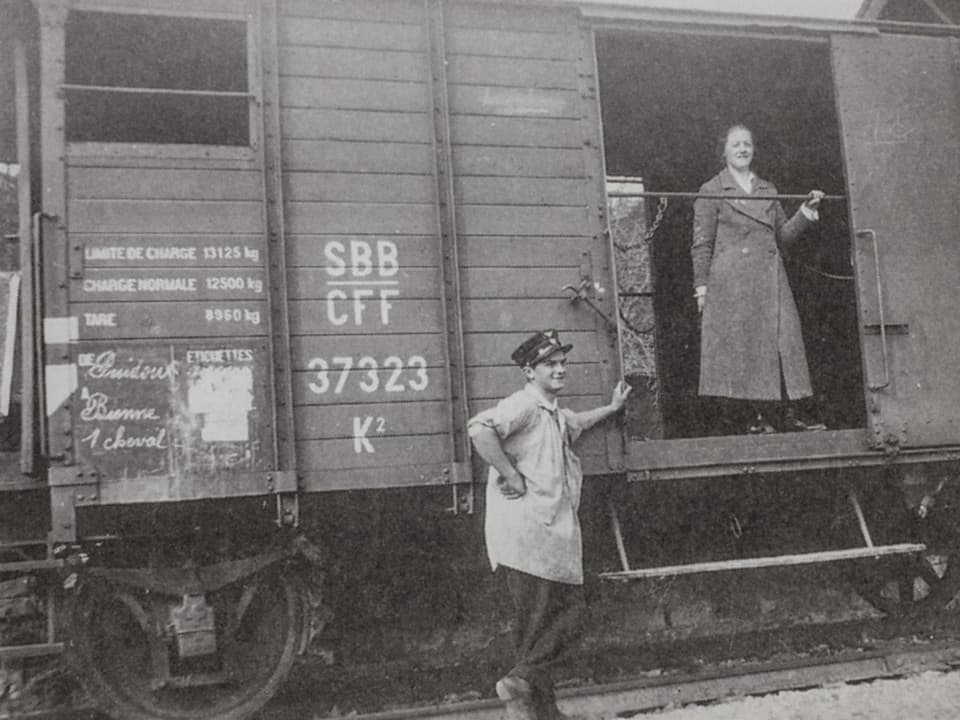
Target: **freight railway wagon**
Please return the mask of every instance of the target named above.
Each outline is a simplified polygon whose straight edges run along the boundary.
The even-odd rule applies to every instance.
[[[573,346],[565,401],[575,409],[601,405],[624,373],[637,388],[625,419],[593,429],[578,445],[588,476],[605,476],[610,519],[585,521],[613,532],[612,559],[593,568],[613,580],[865,557],[877,601],[947,600],[954,589],[951,533],[953,485],[960,444],[960,319],[955,306],[960,263],[958,38],[949,29],[890,23],[832,23],[653,11],[633,2],[447,2],[440,0],[39,0],[4,3],[5,107],[15,110],[20,211],[20,449],[5,453],[2,502],[6,662],[64,651],[95,699],[117,718],[242,718],[264,704],[329,617],[323,592],[360,600],[366,588],[415,586],[423,576],[413,543],[440,541],[453,567],[482,568],[474,493],[485,479],[465,434],[466,420],[519,385],[508,354],[530,331],[553,327]],[[809,409],[829,426],[819,433],[717,434],[710,404],[697,396],[698,333],[689,259],[691,192],[718,170],[714,136],[736,117],[756,127],[761,170],[789,197],[818,186],[830,194],[818,229],[788,270],[800,308],[816,395]],[[725,515],[736,532],[769,510],[778,521],[752,556],[726,556],[696,520],[733,502],[750,510]],[[43,620],[19,628],[28,587],[45,600]],[[836,498],[848,505],[855,536],[842,543],[834,532]],[[418,586],[423,605],[442,582]],[[351,608],[343,599],[332,628]]]

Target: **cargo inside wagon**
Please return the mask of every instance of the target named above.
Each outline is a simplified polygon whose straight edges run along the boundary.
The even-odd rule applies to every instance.
[[[615,30],[597,32],[597,50],[611,229],[617,253],[625,372],[637,389],[629,417],[631,434],[652,439],[734,434],[719,421],[716,399],[699,393],[701,354],[701,318],[695,298],[691,252],[694,218],[694,197],[626,197],[635,192],[693,193],[723,168],[721,135],[736,122],[750,127],[755,141],[753,172],[774,184],[779,194],[801,195],[818,188],[832,197],[820,205],[820,218],[783,259],[799,318],[813,395],[799,402],[800,412],[833,430],[865,427],[863,377],[845,186],[842,148],[828,42],[788,37],[737,37],[679,32],[631,32]],[[788,218],[798,210],[801,199],[784,199],[782,204]]]

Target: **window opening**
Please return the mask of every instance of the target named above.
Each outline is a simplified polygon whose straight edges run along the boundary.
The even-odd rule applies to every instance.
[[[775,184],[781,194],[802,194],[815,187],[841,197],[845,192],[839,125],[835,109],[828,44],[754,38],[608,31],[596,35],[612,233],[621,265],[621,306],[631,317],[631,324],[649,333],[644,339],[625,329],[625,368],[643,388],[644,404],[631,429],[646,437],[676,438],[728,434],[717,430],[714,400],[698,395],[700,359],[700,319],[694,295],[690,250],[693,224],[693,200],[671,196],[665,212],[655,197],[630,202],[613,196],[632,183],[644,191],[695,192],[722,168],[717,136],[734,122],[744,122],[754,130],[756,145],[754,171]],[[864,427],[865,411],[855,289],[852,274],[846,202],[839,200],[821,209],[821,222],[810,231],[796,251],[783,257],[799,314],[814,396],[804,402],[804,412],[834,429]],[[788,216],[798,209],[799,201],[783,201]]]
[[[68,142],[191,144],[245,146],[250,144],[250,92],[248,81],[247,27],[244,21],[74,11],[69,14],[66,26],[66,135]]]

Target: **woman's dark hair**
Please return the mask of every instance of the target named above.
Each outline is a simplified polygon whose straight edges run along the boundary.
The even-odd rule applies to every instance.
[[[750,126],[742,122],[734,122],[726,126],[725,130],[717,137],[717,155],[723,164],[725,161],[724,154],[726,142],[731,132],[737,129],[745,130],[750,133],[751,137],[756,145],[756,135]]]

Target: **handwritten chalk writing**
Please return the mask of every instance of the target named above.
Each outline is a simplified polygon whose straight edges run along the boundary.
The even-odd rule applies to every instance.
[[[136,449],[168,449],[167,428],[158,428],[144,434],[128,434],[127,430],[125,425],[119,425],[110,436],[102,437],[103,433],[100,427],[93,428],[85,437],[81,438],[81,442],[87,444],[91,450],[101,449],[109,452],[114,451]]]
[[[259,325],[261,321],[261,316],[260,311],[240,308],[207,308],[204,315],[207,322],[238,323],[244,322],[255,325]]]
[[[366,417],[353,417],[353,432],[354,450],[356,454],[367,453],[375,453],[375,448],[367,436],[370,431],[373,424],[376,420],[376,427],[375,432],[382,433],[385,431],[385,421],[383,417],[366,416]]]
[[[357,278],[367,277],[375,271],[380,278],[394,277],[399,271],[398,252],[397,246],[393,241],[379,240],[375,244],[362,240],[351,240],[348,244],[338,241],[330,241],[324,247],[324,254],[328,264],[325,272],[332,277],[342,277],[348,274]]]
[[[355,326],[363,324],[368,306],[364,299],[379,296],[380,321],[382,325],[389,325],[390,311],[393,306],[389,299],[399,297],[399,291],[392,289],[382,289],[378,291],[370,288],[353,288],[349,296],[345,291],[338,289],[329,290],[327,294],[327,302],[328,318],[331,323],[338,326],[347,324],[351,318],[350,310],[343,311],[339,310],[339,303],[352,301],[352,316]]]
[[[90,327],[116,327],[116,313],[91,313],[83,312],[85,326]]]
[[[85,387],[81,396],[85,403],[79,414],[81,419],[85,421],[156,421],[161,420],[155,407],[110,407],[110,397],[102,392],[89,392]]]
[[[173,364],[155,364],[147,363],[140,359],[130,366],[116,366],[117,355],[115,351],[109,350],[96,355],[90,354],[83,354],[78,359],[78,365],[86,368],[85,373],[87,377],[95,379],[120,380],[139,380],[143,381],[160,380],[165,380],[175,376],[176,371]]]
[[[353,375],[355,383],[363,392],[370,393],[376,392],[381,386],[381,370],[389,371],[382,388],[387,392],[404,392],[408,390],[420,392],[426,389],[429,384],[426,359],[419,355],[414,355],[407,359],[406,364],[399,356],[389,356],[381,364],[371,356],[360,357],[355,363],[351,356],[334,356],[329,361],[320,357],[312,358],[307,365],[308,369],[316,371],[314,378],[308,385],[311,391],[317,394],[324,394],[333,389],[333,394],[342,394],[351,376],[351,371],[360,373]],[[335,383],[331,380],[331,375],[338,372]]]
[[[254,359],[254,355],[252,350],[244,348],[238,348],[234,349],[219,349],[187,350],[185,354],[186,363],[193,364],[251,363]]]

